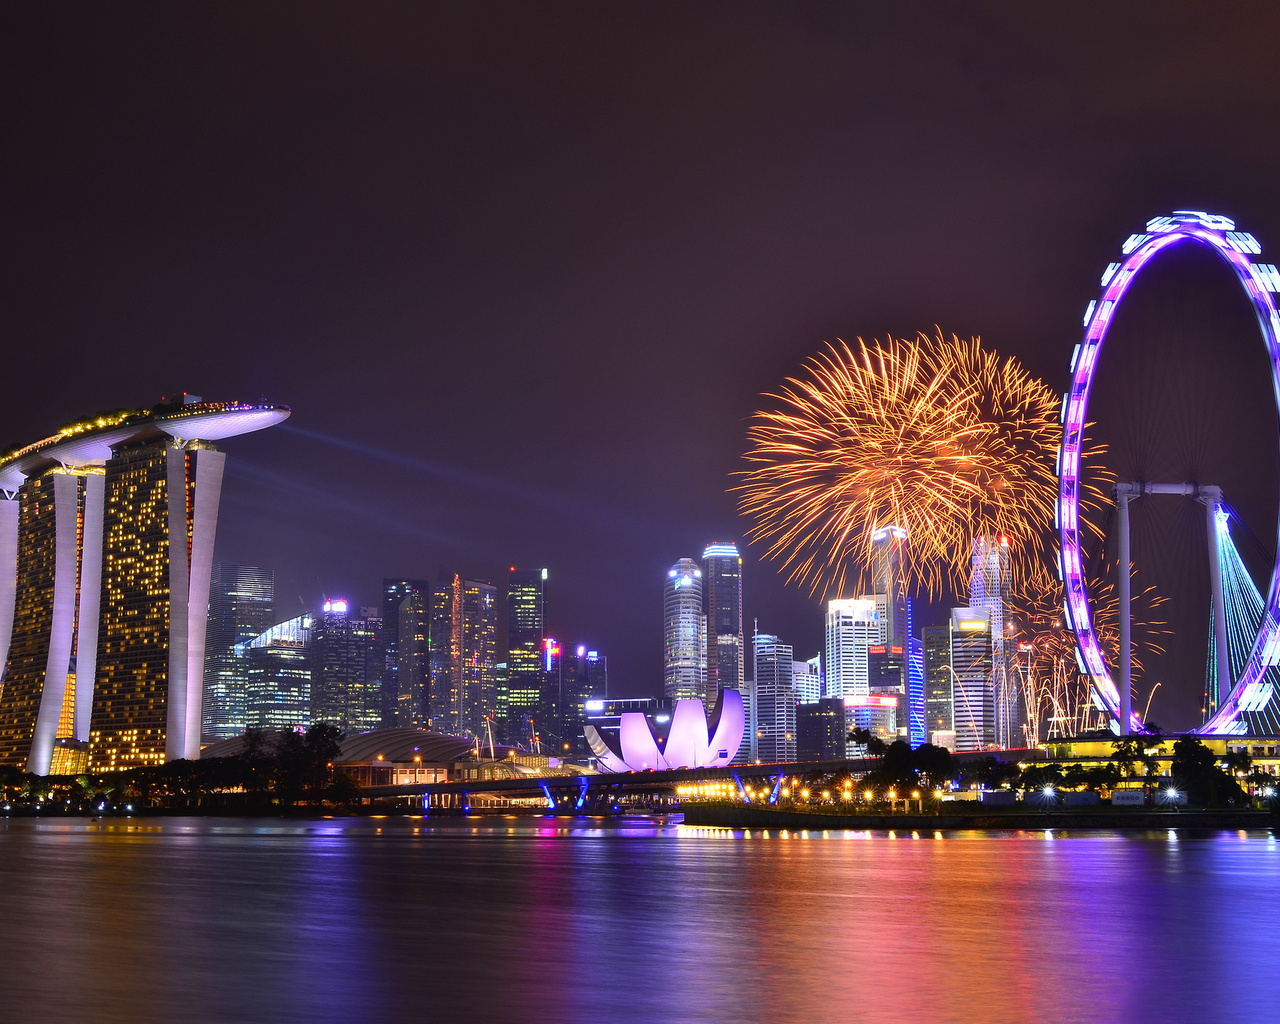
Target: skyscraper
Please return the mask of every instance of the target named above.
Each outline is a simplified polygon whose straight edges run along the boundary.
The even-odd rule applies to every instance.
[[[485,719],[492,714],[495,704],[497,652],[497,588],[492,584],[466,579],[463,585],[463,613],[461,683],[457,735],[481,736],[485,731]]]
[[[707,656],[707,680],[706,707],[714,706],[718,689],[726,688],[741,689],[745,674],[745,645],[742,592],[742,559],[734,543],[710,543],[703,552],[707,626],[706,640]]]
[[[772,635],[756,633],[753,638],[757,717],[757,756],[764,763],[794,761],[796,757],[796,716],[797,702],[794,681],[793,648]]]
[[[689,558],[682,558],[668,572],[664,587],[664,695],[669,701],[692,698],[705,701],[707,691],[706,676],[706,618],[703,612],[703,574],[696,562]]]
[[[382,655],[381,682],[382,723],[384,727],[424,725],[429,719],[429,657],[426,638],[429,633],[429,621],[434,588],[427,581],[401,578],[383,578],[380,644]],[[403,651],[400,643],[402,607],[408,598],[412,598],[409,626]],[[414,676],[401,680],[400,668],[402,655]]]
[[[983,535],[974,538],[970,583],[970,607],[986,609],[989,614],[991,646],[991,676],[989,684],[992,692],[994,743],[1004,749],[1018,744],[1021,736],[1022,717],[1020,713],[1016,676],[1007,653],[1016,657],[1016,652],[1006,652],[1005,621],[1011,588],[1010,548],[1008,538]]]
[[[370,654],[377,647],[379,638],[364,619],[350,613],[347,600],[327,599],[314,617],[311,635],[311,723],[330,722],[346,733],[358,733],[377,728],[381,720],[381,703],[377,681],[369,678]]]
[[[459,704],[460,680],[462,609],[462,580],[460,576],[442,571],[437,586],[433,589],[429,636],[429,705],[431,712],[431,729],[448,733],[457,731],[457,708]]]
[[[591,697],[608,698],[608,679],[607,656],[596,650],[588,649],[586,653],[587,675],[587,688]]]
[[[821,656],[816,656],[806,661],[798,661],[794,663],[795,686],[798,702],[805,705],[818,703],[822,696]]]
[[[521,569],[514,566],[509,569],[507,589],[508,633],[507,674],[507,716],[505,731],[508,742],[519,743],[529,741],[529,721],[537,716],[543,688],[543,642],[546,637],[546,621],[548,572],[547,568]]]
[[[907,541],[907,531],[897,526],[890,525],[877,530],[873,535],[873,570],[876,604],[881,624],[881,643],[905,648],[906,637],[910,634],[908,616],[908,600],[902,568],[902,549]]]
[[[923,627],[922,636],[924,665],[926,741],[939,745],[938,733],[954,735],[954,684],[951,662],[951,627],[949,621],[947,625]]]
[[[876,598],[840,599],[829,601],[826,615],[826,648],[825,679],[827,696],[851,698],[867,696],[869,692],[868,651],[870,646],[881,643],[881,626]]]
[[[239,654],[246,659],[248,682],[246,705],[246,723],[249,728],[268,729],[301,729],[311,725],[311,644],[313,617],[310,612],[273,626],[246,644],[239,645]]]
[[[908,639],[907,669],[908,741],[913,748],[927,742],[927,719],[925,705],[925,659],[923,642],[920,636],[910,635]]]
[[[983,608],[952,608],[949,625],[951,666],[952,670],[955,742],[957,752],[977,751],[991,747],[995,743],[993,696],[991,685],[991,632],[988,609]]]
[[[596,693],[592,688],[593,680],[598,683],[604,682],[600,669],[601,657],[596,651],[588,651],[585,645],[563,645],[552,637],[544,640],[544,688],[538,729],[544,752],[566,757],[587,757],[588,751],[583,730],[586,720],[586,704],[592,696],[603,700],[606,695],[605,688]]]
[[[211,579],[204,674],[203,720],[202,733],[207,739],[224,739],[239,735],[246,728],[247,662],[236,654],[236,647],[251,640],[269,628],[275,620],[274,597],[274,571],[266,568],[217,563],[213,567]]]
[[[480,736],[485,730],[485,718],[492,713],[495,697],[497,654],[497,594],[494,585],[466,579],[457,574],[443,573],[433,599],[430,628],[430,700],[432,728],[455,735]]]
[[[432,719],[432,709],[430,703],[430,639],[431,590],[410,584],[395,613],[398,620],[395,632],[395,710],[394,723],[399,727],[427,729]],[[386,635],[385,624],[382,632]]]
[[[279,423],[290,414],[284,407],[205,402],[185,394],[147,410],[123,410],[74,423],[0,461],[0,493],[7,495],[0,518],[0,626],[5,625],[6,683],[0,694],[0,761],[38,773],[83,769],[86,752],[93,768],[128,767],[199,755],[208,600],[224,456],[210,442]]]

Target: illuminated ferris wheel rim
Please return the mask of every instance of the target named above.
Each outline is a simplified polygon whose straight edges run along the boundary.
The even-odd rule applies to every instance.
[[[1115,728],[1121,717],[1119,693],[1108,670],[1093,625],[1084,573],[1079,533],[1079,486],[1080,458],[1088,399],[1099,354],[1117,307],[1137,273],[1157,254],[1187,240],[1209,247],[1229,264],[1252,303],[1271,365],[1278,415],[1280,411],[1280,319],[1273,296],[1280,291],[1280,273],[1274,265],[1252,261],[1262,250],[1252,234],[1237,231],[1232,219],[1199,211],[1174,211],[1172,215],[1151,219],[1143,233],[1130,235],[1122,247],[1123,261],[1110,263],[1101,278],[1102,294],[1089,303],[1084,320],[1084,338],[1072,354],[1070,390],[1064,395],[1062,411],[1063,433],[1058,455],[1059,493],[1058,499],[1059,571],[1064,587],[1066,623],[1075,631],[1080,666],[1091,679],[1096,704],[1110,714]],[[1280,553],[1267,590],[1266,603],[1258,634],[1239,678],[1212,718],[1196,731],[1203,733],[1230,733],[1242,730],[1241,712],[1266,701],[1268,695],[1262,678],[1266,669],[1280,661]],[[1134,713],[1132,725],[1141,727],[1140,717]]]

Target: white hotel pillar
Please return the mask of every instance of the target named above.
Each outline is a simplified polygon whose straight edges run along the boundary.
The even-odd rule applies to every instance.
[[[55,527],[55,559],[52,619],[44,681],[26,771],[43,776],[50,772],[53,747],[65,694],[75,629],[78,558],[78,522],[80,477],[66,472],[53,475]]]
[[[16,597],[19,502],[16,498],[0,499],[0,686],[2,686],[12,634]]]
[[[88,743],[95,681],[101,595],[101,578],[103,551],[105,478],[101,473],[90,473],[84,477],[85,489],[80,565],[80,593],[76,632],[77,665],[75,699],[75,740]]]
[[[193,500],[193,521],[189,578],[186,717],[184,757],[194,760],[200,756],[205,645],[211,577],[221,487],[226,455],[210,448],[194,451],[195,481]]]
[[[186,452],[181,446],[168,449],[166,453],[166,486],[168,506],[169,597],[168,677],[165,753],[165,762],[186,757],[185,735],[187,722],[189,605],[190,579],[187,548],[187,501]]]

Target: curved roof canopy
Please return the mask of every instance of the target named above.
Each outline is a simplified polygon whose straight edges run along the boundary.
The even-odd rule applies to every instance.
[[[102,414],[65,426],[53,435],[8,453],[0,461],[0,490],[12,494],[29,477],[56,465],[67,467],[88,467],[102,465],[111,457],[113,447],[169,437],[186,441],[199,439],[213,441],[266,428],[282,422],[292,413],[288,406],[227,402],[190,401],[186,404],[173,403],[163,404],[152,410],[120,410]]]
[[[388,728],[348,736],[342,742],[339,763],[378,761],[379,757],[389,763],[409,763],[420,757],[422,764],[449,763],[470,759],[474,744],[470,739],[409,728]],[[202,750],[201,758],[232,757],[242,753],[244,744],[243,735],[211,744]],[[495,754],[505,758],[511,747],[495,747]]]

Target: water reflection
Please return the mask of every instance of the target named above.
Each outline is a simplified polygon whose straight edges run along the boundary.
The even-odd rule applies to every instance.
[[[1015,1021],[1257,1020],[1274,1018],[1270,914],[1280,902],[1280,863],[1272,833],[899,833],[739,830],[684,827],[671,819],[427,819],[421,817],[280,822],[212,819],[0,820],[5,1019],[238,1021],[489,1020],[530,1021]]]

